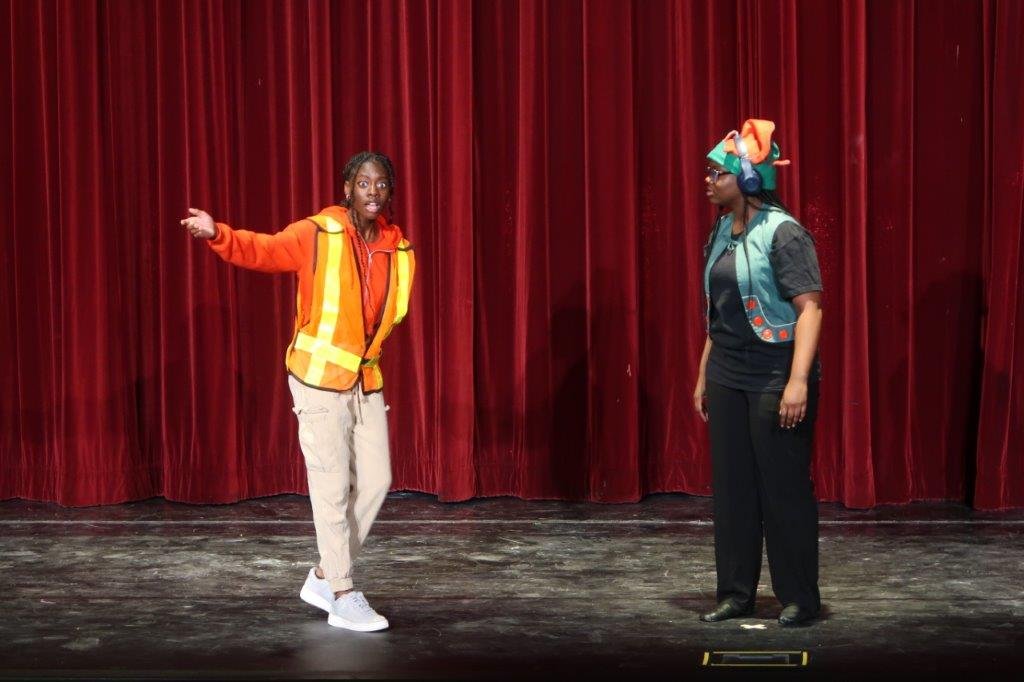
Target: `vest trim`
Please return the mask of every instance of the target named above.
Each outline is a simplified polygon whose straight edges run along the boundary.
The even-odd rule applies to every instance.
[[[340,272],[344,246],[343,228],[338,221],[330,217],[325,217],[327,237],[327,252],[320,320],[317,329],[314,347],[318,352],[300,346],[297,338],[296,348],[310,352],[312,356],[306,374],[306,379],[313,383],[322,382],[329,356],[333,358],[332,362],[348,369],[346,362],[349,358],[330,351],[335,350],[343,352],[332,345],[338,320],[341,284]],[[353,369],[348,370],[353,372],[358,370],[358,361]],[[299,337],[309,336],[300,332]]]
[[[404,238],[395,253],[397,261],[398,277],[397,306],[394,320],[392,324],[396,325],[402,321],[407,314],[410,296],[411,283],[409,275],[410,265],[408,242]],[[400,248],[404,244],[407,248]]]

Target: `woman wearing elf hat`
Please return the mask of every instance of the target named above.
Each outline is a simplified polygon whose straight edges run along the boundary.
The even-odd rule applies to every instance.
[[[821,325],[821,280],[813,239],[782,204],[775,192],[777,168],[789,162],[780,160],[780,147],[772,141],[773,121],[750,119],[709,151],[706,184],[708,200],[722,211],[705,246],[704,290],[706,298],[707,334],[694,393],[694,407],[709,426],[711,448],[718,606],[700,618],[712,622],[752,614],[761,570],[762,537],[766,545],[773,589],[783,608],[778,622],[786,627],[812,621],[819,613],[817,507],[810,475],[811,450],[818,399],[819,364],[816,356]]]

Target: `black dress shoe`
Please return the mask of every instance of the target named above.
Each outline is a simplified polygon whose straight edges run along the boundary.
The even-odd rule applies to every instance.
[[[796,604],[790,604],[783,609],[778,619],[780,625],[786,627],[798,626],[807,624],[818,616],[818,611],[812,611],[804,608]]]
[[[731,600],[726,600],[722,602],[712,611],[701,615],[700,620],[704,622],[718,622],[733,618],[751,615],[754,611],[753,605],[746,606],[742,606]]]

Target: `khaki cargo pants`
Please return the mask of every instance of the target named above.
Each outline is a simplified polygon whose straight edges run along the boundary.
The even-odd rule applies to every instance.
[[[390,487],[391,475],[386,409],[382,392],[363,394],[360,383],[346,393],[309,388],[290,375],[288,380],[298,421],[299,441],[307,468],[309,492],[322,571],[335,592],[353,589],[352,567]]]

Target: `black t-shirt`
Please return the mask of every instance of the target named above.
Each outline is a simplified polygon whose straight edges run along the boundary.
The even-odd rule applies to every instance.
[[[778,392],[784,390],[790,374],[794,343],[770,343],[760,340],[754,332],[745,313],[736,275],[736,266],[747,267],[742,258],[737,262],[738,249],[730,248],[724,251],[712,266],[709,279],[711,303],[709,329],[712,345],[706,370],[706,379],[734,389],[756,392]],[[795,222],[788,221],[781,224],[775,232],[769,257],[779,292],[787,300],[804,293],[823,290],[813,238],[806,230]],[[817,356],[812,364],[809,381],[817,381],[820,377],[820,364]],[[739,237],[733,237],[738,246]]]

